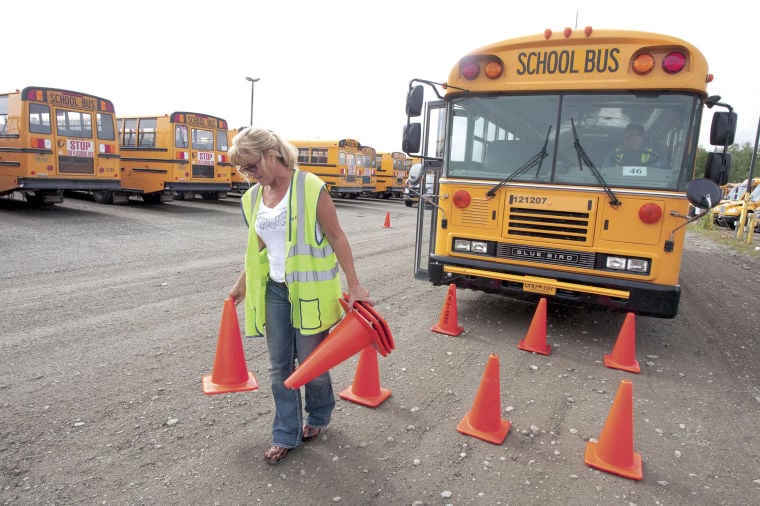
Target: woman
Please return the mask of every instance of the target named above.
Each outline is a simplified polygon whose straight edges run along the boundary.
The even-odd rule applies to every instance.
[[[338,263],[345,274],[350,308],[356,300],[370,301],[368,290],[360,284],[355,270],[350,246],[338,219],[335,207],[323,181],[313,174],[296,169],[297,149],[268,130],[250,127],[238,133],[233,139],[229,154],[230,160],[246,180],[257,182],[241,198],[244,217],[249,228],[245,267],[229,294],[237,303],[245,299],[245,324],[247,337],[262,336],[265,327],[270,363],[270,373],[275,409],[272,446],[263,455],[268,464],[278,464],[303,441],[314,440],[329,423],[335,402],[329,371],[305,384],[305,410],[308,416],[303,424],[301,391],[285,388],[284,381],[294,372],[296,360],[301,364],[326,336],[329,330],[343,316],[340,304],[341,290]]]

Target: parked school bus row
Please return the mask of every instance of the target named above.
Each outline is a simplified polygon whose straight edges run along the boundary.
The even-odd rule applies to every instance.
[[[65,190],[89,192],[97,203],[126,203],[131,196],[138,196],[150,204],[200,196],[205,199],[226,198],[228,192],[243,193],[249,186],[229,161],[227,152],[232,139],[239,130],[229,129],[225,119],[206,114],[191,112],[176,112],[151,116],[117,117],[111,100],[75,91],[42,87],[26,87],[22,91],[0,94],[0,196],[20,191],[29,202],[39,204],[62,203]],[[380,153],[355,139],[346,138],[337,140],[291,140],[299,151],[298,162],[300,169],[313,172],[325,180],[328,190],[333,197],[354,198],[364,195],[388,197],[401,195],[409,164],[405,153]]]

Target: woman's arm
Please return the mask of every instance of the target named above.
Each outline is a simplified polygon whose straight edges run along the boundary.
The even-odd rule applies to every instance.
[[[326,190],[320,192],[317,208],[317,219],[324,234],[335,252],[338,262],[346,277],[349,298],[348,305],[352,307],[355,301],[365,301],[374,306],[374,302],[369,299],[369,292],[360,282],[356,272],[349,242],[339,222],[336,209],[329,194]]]

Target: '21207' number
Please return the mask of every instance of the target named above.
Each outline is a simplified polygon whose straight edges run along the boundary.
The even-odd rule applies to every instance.
[[[518,195],[510,195],[510,204],[538,204],[542,205],[547,203],[547,198],[538,196]]]

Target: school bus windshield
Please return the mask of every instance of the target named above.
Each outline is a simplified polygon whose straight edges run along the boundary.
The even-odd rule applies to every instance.
[[[510,181],[552,183],[591,186],[604,186],[596,175],[584,164],[579,164],[578,146],[582,148],[607,185],[618,187],[683,191],[692,177],[697,140],[694,133],[698,125],[701,104],[697,95],[682,93],[645,93],[633,94],[596,92],[592,94],[576,93],[552,93],[528,95],[466,95],[453,99],[448,158],[448,176],[478,179],[510,179]],[[636,147],[626,146],[626,130],[635,128],[642,137]],[[526,170],[523,166],[542,151],[546,140],[547,156]]]

